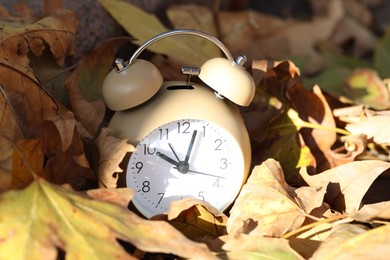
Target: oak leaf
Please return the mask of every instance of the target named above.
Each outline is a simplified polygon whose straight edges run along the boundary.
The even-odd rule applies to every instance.
[[[0,196],[0,242],[0,259],[7,259],[57,259],[58,249],[62,250],[66,255],[66,259],[133,259],[117,241],[119,239],[130,243],[137,248],[146,252],[154,252],[171,253],[185,258],[216,259],[204,244],[196,243],[187,239],[167,223],[159,221],[150,221],[142,219],[127,209],[114,204],[96,200],[90,198],[52,184],[38,178],[25,190],[4,192]]]

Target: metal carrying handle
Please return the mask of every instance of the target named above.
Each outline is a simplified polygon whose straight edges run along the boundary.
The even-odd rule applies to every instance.
[[[215,37],[207,33],[191,29],[176,29],[159,34],[155,36],[147,41],[136,50],[129,60],[127,64],[121,59],[115,59],[116,67],[117,71],[119,72],[125,69],[131,65],[134,61],[141,53],[143,51],[149,46],[154,43],[158,41],[171,36],[180,35],[192,35],[200,37],[206,39],[210,41],[220,48],[225,55],[228,60],[236,64],[241,65],[246,61],[246,57],[242,55],[238,57],[236,61],[234,59],[232,55],[225,45],[221,41]]]

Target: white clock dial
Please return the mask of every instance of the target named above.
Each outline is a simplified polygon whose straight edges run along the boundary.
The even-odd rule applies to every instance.
[[[142,214],[148,218],[167,211],[171,201],[191,197],[207,201],[219,210],[224,210],[233,201],[240,189],[244,178],[244,162],[242,152],[237,142],[227,131],[215,124],[203,120],[190,119],[173,121],[155,129],[142,139],[129,160],[126,178],[127,186],[135,190],[136,194],[132,202]]]

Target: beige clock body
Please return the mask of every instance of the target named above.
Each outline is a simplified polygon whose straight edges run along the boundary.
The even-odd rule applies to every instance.
[[[237,106],[226,99],[222,99],[215,94],[211,89],[195,83],[190,83],[191,88],[185,88],[186,82],[173,81],[171,82],[164,82],[158,93],[145,103],[131,109],[116,112],[108,126],[116,131],[117,136],[124,138],[128,138],[130,142],[135,146],[139,143],[141,139],[153,130],[171,121],[183,119],[198,119],[213,123],[219,126],[228,132],[237,143],[241,150],[241,154],[243,158],[236,158],[244,161],[244,173],[242,181],[243,183],[246,179],[249,170],[251,161],[251,149],[249,137],[241,115]]]

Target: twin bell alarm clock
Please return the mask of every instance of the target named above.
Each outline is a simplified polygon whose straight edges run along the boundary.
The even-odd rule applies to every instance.
[[[147,218],[167,212],[170,202],[190,197],[206,201],[221,211],[225,210],[235,199],[248,175],[251,159],[251,149],[248,134],[237,106],[248,106],[254,97],[255,87],[253,78],[242,66],[246,60],[245,56],[240,56],[235,60],[222,42],[210,35],[200,31],[183,29],[170,31],[155,36],[138,48],[128,62],[116,58],[115,67],[107,76],[103,84],[103,97],[109,109],[116,111],[108,126],[116,131],[118,137],[127,138],[136,148],[126,163],[126,186],[137,191],[131,203]],[[148,61],[137,58],[142,51],[152,44],[165,38],[183,34],[201,37],[212,42],[220,48],[226,58],[217,57],[207,61],[200,67],[181,67],[181,73],[188,76],[188,81],[174,81],[164,82],[163,77],[155,65]],[[203,84],[196,84],[189,80],[196,75]]]

